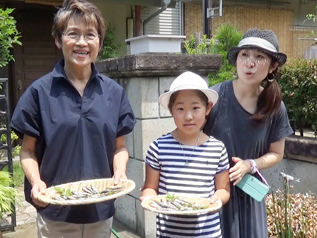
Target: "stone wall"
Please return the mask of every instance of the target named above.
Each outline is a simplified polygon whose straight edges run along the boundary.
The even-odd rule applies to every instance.
[[[317,189],[316,176],[315,174],[317,170],[317,138],[312,138],[295,136],[291,136],[286,138],[285,145],[285,149],[284,158],[282,162],[272,168],[263,171],[264,176],[267,178],[269,183],[274,191],[278,189],[283,190],[283,181],[280,172],[283,172],[292,176],[300,179],[300,183],[295,182],[291,182],[293,186],[291,192],[296,193],[305,193],[312,192],[317,195]]]

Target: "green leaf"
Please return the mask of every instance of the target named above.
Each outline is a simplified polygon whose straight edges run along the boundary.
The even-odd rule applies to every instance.
[[[16,27],[16,22],[12,16],[10,16],[14,9],[7,8],[6,10],[0,9],[0,67],[7,65],[10,61],[14,60],[13,56],[11,54],[10,49],[14,47],[12,46],[15,44],[19,44],[19,45],[23,44],[18,40],[21,36]]]
[[[68,188],[66,191],[65,195],[68,196],[72,196],[73,195],[70,189]]]
[[[65,188],[54,187],[55,190],[62,196],[72,196],[73,194],[69,188],[65,189]]]
[[[166,196],[168,201],[172,202],[176,201],[174,200],[178,198],[179,197],[174,194],[172,196],[171,194],[167,194]]]
[[[282,93],[284,102],[288,111],[288,115],[290,120],[294,125],[295,129],[308,128],[317,133],[317,107],[316,109],[317,101],[317,60],[301,59],[290,59],[284,66],[279,69],[279,74],[276,78],[281,88]]]
[[[58,187],[54,187],[55,190],[62,195],[64,194],[64,189],[62,189]]]
[[[119,52],[121,45],[117,43],[116,38],[116,26],[112,25],[110,22],[108,27],[106,31],[105,36],[103,47],[100,53],[99,58],[100,59],[114,58],[119,56]]]
[[[16,199],[18,199],[21,197],[18,192],[18,190],[11,186],[13,183],[13,179],[10,174],[9,172],[4,171],[0,171],[0,218],[2,218],[2,215],[6,212],[13,212],[12,208],[12,204],[16,203]]]

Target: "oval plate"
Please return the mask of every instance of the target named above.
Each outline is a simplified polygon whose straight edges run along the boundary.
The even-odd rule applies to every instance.
[[[55,187],[62,189],[69,189],[72,191],[82,191],[82,188],[88,186],[94,186],[99,192],[103,191],[108,188],[114,186],[113,183],[114,181],[112,177],[107,179],[97,179],[87,180],[63,184],[55,186],[50,187],[46,189],[46,195],[40,194],[37,199],[42,202],[57,205],[79,205],[97,203],[106,201],[114,199],[129,193],[135,188],[135,183],[131,180],[121,180],[117,186],[118,187],[123,187],[123,190],[117,193],[109,195],[99,197],[95,198],[89,197],[85,199],[67,200],[58,200],[54,198],[61,196],[55,189]]]
[[[144,209],[157,213],[165,214],[170,215],[195,215],[209,213],[214,213],[219,211],[222,206],[222,204],[220,200],[218,200],[213,204],[210,203],[210,199],[208,198],[193,197],[177,196],[178,197],[191,203],[195,203],[201,206],[206,206],[208,207],[204,209],[194,210],[187,211],[189,210],[181,211],[174,211],[158,210],[149,204],[153,201],[162,201],[160,200],[166,201],[168,196],[164,195],[157,195],[159,196],[148,197],[143,200],[141,204]]]

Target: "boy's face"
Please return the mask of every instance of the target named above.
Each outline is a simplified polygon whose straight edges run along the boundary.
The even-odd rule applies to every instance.
[[[174,121],[178,129],[184,136],[186,135],[191,136],[199,134],[205,122],[205,119],[211,110],[211,104],[205,105],[205,103],[198,95],[194,90],[183,90],[178,93],[175,101],[172,106],[170,111],[174,119]]]

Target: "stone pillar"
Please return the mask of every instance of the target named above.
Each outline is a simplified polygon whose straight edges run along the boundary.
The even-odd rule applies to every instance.
[[[139,199],[140,195],[139,189],[142,187],[145,177],[145,165],[144,161],[147,149],[151,142],[162,135],[172,131],[175,127],[173,119],[168,111],[159,105],[158,100],[159,95],[169,90],[171,82],[180,74],[188,70],[201,75],[208,81],[208,74],[217,72],[221,65],[221,57],[218,55],[198,55],[176,54],[149,53],[145,54],[132,55],[119,58],[109,59],[97,62],[96,64],[100,72],[116,80],[126,91],[136,117],[137,121],[134,131],[126,137],[130,158],[127,171],[128,178],[133,180],[136,184],[136,189],[126,196],[121,197],[116,200],[116,211],[115,218],[130,228],[142,237],[156,237],[156,226],[155,214],[142,209]]]

